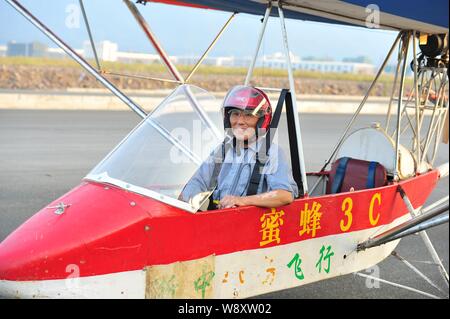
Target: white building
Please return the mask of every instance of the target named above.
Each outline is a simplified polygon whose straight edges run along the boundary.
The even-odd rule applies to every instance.
[[[109,61],[114,62],[118,59],[117,55],[118,51],[118,44],[110,41],[102,41],[95,44],[95,48],[98,57],[100,61]],[[94,58],[94,54],[91,45],[90,41],[84,41],[83,46],[83,50],[85,58],[92,59]]]
[[[155,63],[160,61],[160,59],[159,55],[155,54],[136,53],[132,52],[122,52],[118,51],[117,53],[116,51],[116,59],[115,61],[127,63]]]
[[[313,71],[323,73],[347,73],[368,74],[372,74],[375,72],[375,68],[372,64],[364,63],[345,62],[335,61],[312,61],[308,60],[304,61],[290,51],[290,57],[292,68],[296,70]],[[287,64],[283,53],[278,52],[272,55],[264,56],[258,62],[256,66],[277,69],[287,69]]]
[[[287,63],[285,58],[285,54],[280,52],[277,52],[271,55],[264,55],[258,62],[257,60],[256,66],[261,67],[276,69],[287,69]],[[296,56],[291,52],[290,53],[290,58],[292,67],[295,68],[295,65],[299,63],[300,62],[300,58]]]
[[[66,58],[68,57],[64,50],[60,48],[47,48],[46,57],[53,58]],[[84,54],[84,50],[82,49],[75,49],[75,52],[80,55],[83,56]]]
[[[334,61],[302,61],[295,64],[293,64],[293,68],[298,70],[311,71],[325,73],[329,72],[334,73],[344,73],[367,74],[374,74],[375,70],[375,66],[371,64],[365,63],[344,62]]]
[[[2,57],[6,56],[7,48],[8,47],[4,45],[0,45],[0,57]]]

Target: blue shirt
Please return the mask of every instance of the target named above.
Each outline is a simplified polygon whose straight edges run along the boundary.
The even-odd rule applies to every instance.
[[[212,196],[213,200],[220,200],[227,195],[240,196],[246,196],[248,187],[255,163],[256,148],[254,144],[244,148],[238,148],[234,147],[229,149],[226,155],[217,179],[217,186]],[[287,163],[284,153],[276,144],[272,144],[267,161],[262,170],[262,177],[257,190],[257,194],[275,190],[285,190],[290,192],[294,198],[298,196],[298,188],[292,176],[292,172]],[[182,191],[181,195],[183,200],[187,201],[195,195],[201,192],[211,190],[211,180],[215,166],[214,159],[214,155],[211,155],[200,167]]]

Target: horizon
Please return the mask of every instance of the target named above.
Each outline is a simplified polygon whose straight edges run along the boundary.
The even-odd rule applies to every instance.
[[[303,61],[326,62],[340,62],[361,63],[365,63],[374,64],[370,57],[366,55],[362,56],[345,56],[341,59],[337,59],[330,56],[321,56],[307,55],[303,56],[294,54],[295,58],[299,58]],[[7,48],[9,43],[20,44],[33,44],[31,43],[43,44],[49,49],[62,49],[52,42],[51,44],[44,43],[38,40],[32,40],[28,42],[19,42],[15,40],[10,40],[5,43],[0,43],[0,47],[3,46]],[[135,51],[125,50],[121,50],[119,44],[107,39],[102,41],[95,43],[96,46],[103,42],[109,42],[113,44],[117,44],[118,46],[117,52],[136,53],[153,54],[157,53],[150,53]],[[213,58],[224,57],[241,58],[246,59],[253,57],[249,55],[247,56],[225,55],[227,56],[210,54],[208,57]],[[274,57],[280,54],[284,56],[284,51],[276,51],[269,53],[265,54],[264,56],[260,54],[258,57],[259,59],[263,57]],[[88,43],[90,47],[89,39],[85,39],[80,47],[72,47],[76,50],[84,50],[84,43]],[[347,59],[364,59],[366,58],[370,59],[370,61],[357,62],[353,61],[344,61]],[[170,54],[170,56],[179,57],[200,57],[198,56],[178,55],[174,55]],[[29,56],[32,57],[40,57],[38,56]],[[15,57],[13,56],[6,56],[9,57]],[[50,57],[43,57],[46,58],[52,58]],[[293,54],[292,50],[290,54]],[[71,58],[68,55],[67,58]]]

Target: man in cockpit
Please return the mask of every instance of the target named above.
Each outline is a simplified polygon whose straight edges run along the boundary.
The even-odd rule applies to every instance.
[[[251,205],[273,208],[289,204],[298,196],[298,188],[292,176],[292,172],[281,149],[275,144],[270,145],[267,157],[262,147],[266,144],[261,141],[269,128],[272,117],[272,111],[269,99],[263,91],[257,88],[246,86],[238,86],[231,89],[225,97],[222,109],[226,134],[225,142],[203,163],[181,192],[180,199],[190,201],[195,195],[203,192],[212,191],[212,199],[216,206],[210,208],[227,208]],[[255,160],[263,158],[264,160]]]

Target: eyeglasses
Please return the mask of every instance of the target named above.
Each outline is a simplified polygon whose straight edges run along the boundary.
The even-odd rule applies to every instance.
[[[228,111],[229,116],[230,114],[230,120],[231,118],[235,119],[240,118],[238,117],[243,116],[244,120],[251,120],[257,118],[259,118],[258,113],[255,115],[252,110],[244,110],[232,109]]]

